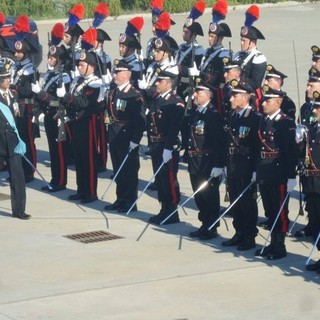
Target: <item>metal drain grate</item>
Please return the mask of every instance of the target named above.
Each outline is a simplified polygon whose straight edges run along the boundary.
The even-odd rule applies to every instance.
[[[91,243],[105,241],[118,239],[122,239],[123,237],[111,234],[111,233],[103,231],[96,231],[92,232],[80,233],[76,234],[63,236],[69,239],[84,243]]]

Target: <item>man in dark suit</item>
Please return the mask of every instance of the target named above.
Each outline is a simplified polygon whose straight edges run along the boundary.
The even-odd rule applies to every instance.
[[[298,156],[297,147],[295,139],[295,132],[296,126],[294,120],[285,114],[280,109],[283,97],[286,94],[280,90],[275,90],[265,85],[262,105],[265,116],[261,122],[258,133],[260,141],[260,155],[258,159],[257,174],[257,179],[259,186],[265,213],[268,218],[269,230],[273,225],[279,212],[280,208],[284,201],[288,192],[292,192],[296,184],[296,167],[298,163]],[[265,248],[262,254],[270,260],[280,259],[287,255],[285,244],[285,237],[288,230],[289,221],[288,214],[288,204],[289,200],[287,199],[281,211],[271,235],[271,244]],[[261,251],[257,250],[256,254],[260,255]]]
[[[25,213],[26,200],[26,196],[24,174],[22,166],[21,155],[25,154],[26,148],[24,143],[20,138],[15,123],[14,115],[17,115],[19,111],[17,100],[17,93],[9,90],[10,84],[10,66],[4,58],[0,63],[0,157],[3,157],[8,165],[10,177],[11,202],[12,210],[12,216],[23,220],[27,220],[31,218],[31,216]]]
[[[219,224],[216,224],[209,232],[208,229],[214,221],[218,219],[220,212],[220,202],[219,191],[220,177],[223,172],[223,168],[225,165],[225,148],[226,136],[224,131],[222,118],[218,111],[211,102],[213,93],[206,83],[200,81],[195,88],[194,97],[194,103],[197,107],[191,111],[190,117],[188,147],[189,163],[188,168],[191,184],[194,192],[206,181],[211,177],[210,181],[202,190],[195,194],[194,198],[199,211],[198,218],[201,222],[200,228],[190,233],[190,237],[196,237],[202,240],[207,240],[216,237],[218,234],[216,230]]]

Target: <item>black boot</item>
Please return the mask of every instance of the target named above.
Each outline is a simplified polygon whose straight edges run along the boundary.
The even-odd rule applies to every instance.
[[[271,241],[270,245],[266,246],[263,251],[262,253],[261,250],[261,249],[256,250],[255,255],[256,256],[260,256],[265,257],[270,253],[272,252],[274,245],[275,247],[276,239],[276,234],[273,232],[271,235]]]
[[[149,223],[158,224],[165,218],[165,215],[168,210],[169,205],[167,203],[163,202],[161,202],[161,208],[158,214],[149,218]]]
[[[241,233],[240,232],[236,232],[234,236],[231,239],[223,241],[222,244],[222,246],[230,247],[231,246],[237,246],[242,242],[243,238]]]
[[[271,235],[275,237],[275,243],[270,253],[268,253],[267,258],[269,260],[275,260],[280,259],[287,256],[287,253],[285,245],[285,238],[286,234],[281,232],[277,232]]]

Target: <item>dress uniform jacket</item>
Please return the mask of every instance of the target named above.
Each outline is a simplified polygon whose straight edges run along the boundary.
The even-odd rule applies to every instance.
[[[296,178],[296,168],[298,161],[298,157],[297,146],[295,140],[295,122],[281,111],[271,120],[265,116],[261,122],[258,133],[260,140],[260,155],[258,160],[257,177],[266,217],[268,218],[269,227],[271,227],[274,221],[287,192],[287,180]],[[283,234],[287,232],[289,223],[288,214],[288,200],[284,206],[276,225],[275,231]]]
[[[97,192],[97,155],[98,151],[97,132],[97,115],[99,115],[102,107],[102,102],[98,103],[98,98],[100,93],[101,79],[93,74],[83,77],[79,77],[75,78],[70,87],[69,93],[66,94],[62,101],[66,109],[66,113],[70,120],[72,140],[72,147],[76,170],[77,192],[83,199],[96,198]]]
[[[243,112],[241,116],[231,109],[226,118],[226,124],[225,128],[228,136],[227,163],[227,181],[230,198],[231,204],[249,184],[252,178],[253,172],[256,172],[257,160],[260,148],[260,141],[258,135],[258,131],[262,115],[258,113],[249,105]],[[252,185],[238,201],[234,207],[234,217],[233,224],[237,234],[243,238],[254,239],[258,231],[256,227],[258,215],[258,210],[255,197],[256,187]]]
[[[210,102],[202,111],[193,110],[190,117],[190,134],[188,144],[188,148],[189,160],[188,169],[193,190],[196,191],[204,181],[208,180],[213,167],[223,168],[225,165],[225,148],[226,136],[223,127],[223,122],[221,116]],[[195,195],[195,201],[199,210],[198,217],[204,227],[209,227],[219,216],[220,210],[219,187],[219,177],[212,179],[206,187]]]
[[[173,150],[172,155],[172,159],[167,163],[164,166],[156,177],[155,182],[157,186],[158,194],[158,201],[165,203],[175,205],[180,201],[180,194],[179,185],[177,180],[178,162],[178,152],[176,149],[179,144],[178,134],[184,114],[184,105],[180,97],[172,91],[170,91],[162,96],[160,95],[155,96],[149,112],[147,116],[147,128],[150,139],[150,149],[154,173],[159,167],[163,160],[162,155],[164,149]]]
[[[112,91],[108,107],[108,114],[110,118],[110,123],[108,127],[108,131],[110,151],[111,158],[114,172],[117,172],[124,159],[128,153],[130,141],[139,144],[146,126],[145,112],[144,107],[144,101],[141,93],[129,83],[120,91],[118,87]],[[116,203],[129,209],[137,197],[139,163],[139,148],[136,148],[130,152],[129,156],[116,179],[117,187],[116,192],[117,198]]]
[[[31,83],[35,81],[34,77],[34,68],[33,64],[29,58],[17,63],[14,67],[14,74],[12,83],[11,87],[18,92],[19,100],[20,116],[16,119],[18,131],[21,138],[26,144],[26,156],[31,162],[35,167],[37,162],[36,147],[34,142],[35,134],[37,131],[36,124],[32,122],[34,114],[34,94],[31,89]],[[33,179],[34,173],[34,169],[23,159],[23,167],[26,179]]]
[[[68,123],[65,123],[66,141],[58,141],[59,130],[58,123],[60,116],[58,113],[59,109],[60,99],[56,96],[56,91],[61,80],[65,85],[67,91],[69,88],[71,79],[67,73],[60,73],[58,70],[54,71],[48,70],[43,79],[42,90],[38,93],[36,97],[41,109],[44,114],[44,123],[49,149],[51,165],[51,179],[50,184],[54,187],[64,187],[67,183],[67,149],[70,143],[70,129]]]
[[[224,77],[224,67],[223,58],[230,58],[230,52],[221,45],[217,46],[213,47],[207,49],[204,54],[200,66],[200,76],[203,81],[212,88],[214,88],[213,104],[217,109],[222,114],[222,107],[221,102],[223,95],[223,86],[225,82]]]
[[[307,137],[307,145],[306,143],[307,152],[302,153],[308,156],[309,163],[305,163],[305,167],[302,173],[301,180],[303,188],[303,192],[305,196],[306,206],[306,211],[308,212],[309,220],[308,226],[309,226],[314,239],[315,241],[320,230],[320,127],[318,122],[311,124]],[[320,251],[320,244],[318,241],[317,247]]]
[[[132,54],[132,55],[123,58],[125,62],[131,66],[131,73],[132,71],[131,79],[131,83],[135,88],[139,88],[138,85],[138,81],[143,73],[145,68],[142,60],[140,62],[136,54]]]

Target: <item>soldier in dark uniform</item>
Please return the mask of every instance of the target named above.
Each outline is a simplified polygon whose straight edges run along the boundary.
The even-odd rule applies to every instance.
[[[178,67],[171,67],[159,73],[155,84],[158,95],[154,98],[147,117],[147,128],[150,139],[150,147],[153,169],[155,173],[164,162],[164,165],[156,176],[155,181],[158,192],[158,200],[161,204],[161,210],[156,216],[152,216],[149,220],[149,223],[158,224],[177,208],[180,198],[180,193],[179,184],[177,179],[178,165],[178,135],[183,117],[184,113],[184,105],[180,97],[174,93],[175,81],[177,81],[178,71]],[[177,212],[165,222],[167,224],[179,222],[179,217]]]
[[[197,4],[202,2],[198,1],[190,13],[183,27],[183,35],[182,33],[184,43],[180,45],[175,57],[176,63],[179,67],[179,76],[177,89],[177,93],[183,100],[187,102],[185,110],[185,116],[181,128],[181,132],[182,148],[184,153],[181,159],[185,162],[188,162],[188,155],[187,151],[188,143],[188,136],[189,132],[188,127],[190,113],[192,106],[191,98],[193,93],[193,89],[192,87],[194,82],[193,78],[199,74],[198,70],[204,53],[204,48],[196,42],[196,36],[204,36],[203,30],[199,22],[194,20],[201,15],[200,11],[194,9]],[[198,14],[194,16],[194,12],[198,12]]]
[[[207,180],[212,177],[208,184],[194,196],[195,202],[199,210],[198,218],[201,222],[200,228],[190,233],[190,237],[197,237],[201,240],[207,240],[216,237],[218,234],[216,229],[220,225],[216,224],[209,232],[208,229],[219,216],[220,212],[220,200],[219,191],[220,177],[223,172],[223,168],[225,165],[225,148],[226,136],[223,127],[222,117],[211,102],[212,96],[212,92],[206,83],[200,81],[195,88],[194,97],[194,103],[197,109],[193,109],[190,118],[190,131],[188,147],[189,163],[188,168],[191,184],[194,192]]]
[[[24,175],[22,166],[21,157],[26,151],[25,143],[20,139],[18,131],[15,124],[15,117],[19,115],[19,110],[17,101],[18,95],[13,90],[9,90],[11,73],[10,72],[10,63],[8,63],[6,59],[1,59],[0,64],[0,157],[4,158],[8,166],[10,177],[11,204],[13,217],[15,217],[23,220],[27,220],[31,218],[31,216],[25,213],[26,201],[26,195]]]
[[[241,66],[239,61],[233,61],[233,60],[229,58],[225,58],[223,59],[224,65],[224,75],[225,83],[223,87],[222,102],[221,101],[222,109],[222,113],[223,115],[227,115],[231,109],[231,105],[230,101],[232,89],[230,82],[234,80],[240,81],[241,73]]]
[[[73,151],[76,171],[77,193],[69,196],[69,200],[81,200],[81,203],[89,203],[97,200],[97,156],[98,150],[96,126],[97,122],[97,116],[100,114],[102,106],[102,100],[99,104],[98,99],[102,83],[100,78],[95,75],[97,64],[97,57],[94,53],[83,50],[79,57],[78,67],[80,76],[74,79],[71,85],[68,93],[66,93],[65,86],[57,89],[57,96],[63,98],[62,102],[66,110],[66,114],[70,119],[70,123],[72,138],[71,142]]]
[[[246,12],[246,16],[245,25],[241,29],[240,37],[241,43],[241,50],[234,55],[233,60],[237,60],[241,62],[241,67],[242,71],[241,75],[244,81],[254,89],[256,94],[256,107],[259,108],[259,102],[262,96],[261,88],[263,84],[266,70],[267,63],[266,58],[257,48],[257,40],[261,39],[261,40],[265,39],[262,33],[257,28],[252,25],[254,21],[258,20],[259,14],[259,8],[255,5],[251,5]]]
[[[142,77],[144,70],[144,66],[143,61],[139,60],[138,56],[136,54],[136,50],[140,52],[142,48],[137,36],[139,35],[143,24],[143,21],[141,17],[137,17],[129,20],[124,34],[120,34],[119,41],[119,53],[121,57],[125,60],[125,62],[131,66],[131,73],[132,71],[131,79],[132,85],[136,88],[138,88],[138,80]]]
[[[301,178],[306,204],[306,211],[308,212],[309,220],[309,228],[315,242],[320,231],[320,92],[315,91],[313,95],[314,102],[312,112],[316,121],[310,125],[306,140],[304,140],[304,148],[303,153],[305,157],[304,160],[304,169],[301,173]],[[317,271],[320,275],[320,259],[316,263],[307,265],[306,268],[309,271]],[[317,249],[320,250],[320,240],[317,244]]]
[[[296,126],[293,119],[283,113],[280,109],[283,97],[286,94],[280,90],[275,90],[265,85],[264,92],[265,92],[262,103],[264,115],[263,120],[261,121],[258,133],[260,141],[260,156],[258,160],[257,175],[257,182],[259,183],[260,191],[265,212],[268,219],[269,229],[271,229],[287,193],[292,191],[296,184],[296,168],[298,161],[298,156],[297,147],[295,139],[295,130]],[[271,234],[271,244],[265,248],[262,254],[271,260],[280,259],[287,255],[285,244],[285,237],[288,230],[289,221],[288,214],[288,199],[287,199],[274,228]],[[260,255],[261,251],[257,250],[256,254]]]
[[[271,88],[275,90],[281,90],[282,86],[283,86],[284,80],[287,76],[281,72],[275,69],[272,65],[268,64],[266,68],[267,72],[265,79],[265,84],[269,86]],[[296,107],[294,102],[286,95],[283,98],[281,106],[281,111],[288,115],[290,117],[294,120],[295,120]]]
[[[36,98],[41,110],[44,114],[44,124],[49,148],[51,168],[51,182],[50,180],[51,189],[47,186],[43,186],[42,189],[50,192],[54,192],[66,189],[67,179],[67,165],[66,152],[70,145],[70,138],[67,133],[70,133],[69,125],[64,121],[65,114],[64,110],[60,105],[60,100],[57,96],[56,91],[58,87],[64,84],[67,91],[69,88],[71,80],[69,75],[63,71],[65,61],[68,57],[65,47],[49,46],[48,63],[49,68],[45,74],[40,87],[39,82],[32,83],[32,91],[36,94]],[[59,127],[63,125],[63,129]],[[60,135],[64,132],[63,136]]]
[[[200,65],[200,77],[214,89],[213,94],[213,104],[222,115],[223,112],[222,107],[223,87],[225,82],[224,75],[224,58],[230,58],[231,52],[223,47],[222,40],[223,42],[224,37],[232,37],[229,26],[225,23],[218,23],[223,19],[224,19],[227,13],[227,4],[226,0],[220,0],[212,7],[213,22],[210,24],[208,33],[209,37],[209,48],[205,52]]]
[[[116,179],[117,188],[116,189],[116,201],[112,204],[105,206],[105,211],[116,210],[120,213],[124,213],[128,211],[137,198],[138,184],[138,172],[140,167],[139,158],[139,144],[145,129],[146,122],[145,118],[144,101],[141,93],[132,86],[130,81],[132,65],[127,64],[123,58],[114,62],[113,76],[114,82],[117,86],[111,93],[108,108],[108,114],[110,118],[110,122],[108,129],[110,152],[114,172],[118,171],[126,156],[129,153],[128,157]],[[138,207],[134,206],[131,211],[136,211]]]
[[[257,113],[250,104],[250,95],[253,93],[254,89],[244,82],[233,80],[231,82],[232,88],[230,101],[232,110],[227,114],[225,128],[228,134],[228,138],[227,181],[231,204],[235,200],[250,183],[251,181],[255,182],[256,178],[256,169],[257,157],[260,146],[260,142],[258,136],[258,131],[261,119],[261,114]],[[229,240],[222,242],[222,246],[237,246],[237,250],[248,250],[255,247],[255,238],[258,232],[256,225],[258,217],[258,210],[256,200],[256,186],[252,185],[237,202],[234,207],[234,216],[233,225],[236,232],[234,236]]]
[[[312,53],[312,68],[318,71],[320,71],[320,48],[317,46],[315,45],[311,47]]]
[[[31,55],[37,52],[37,50],[26,37],[21,41],[15,41],[15,56],[17,60],[16,64],[14,66],[14,73],[11,88],[17,91],[19,95],[19,102],[20,114],[16,120],[19,133],[21,138],[26,143],[26,156],[35,167],[37,162],[36,148],[34,140],[37,135],[38,129],[37,125],[34,121],[36,115],[35,113],[34,94],[31,89],[31,83],[36,81],[38,78],[38,72],[36,71],[32,61]],[[24,160],[22,160],[26,183],[34,180],[34,169]]]

